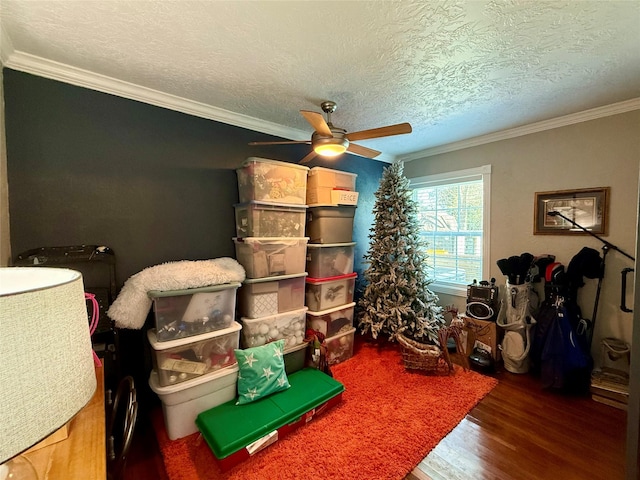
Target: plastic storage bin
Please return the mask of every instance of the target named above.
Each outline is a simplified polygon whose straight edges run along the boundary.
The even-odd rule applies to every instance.
[[[278,203],[252,201],[247,203],[234,205],[237,237],[303,237],[305,228],[306,205],[301,206]]]
[[[284,357],[285,371],[287,375],[289,375],[304,368],[306,363],[306,359],[308,344],[306,341],[301,344],[285,349],[283,353]]]
[[[327,337],[331,337],[337,334],[346,327],[352,328],[353,326],[355,301],[348,304],[317,312],[307,311],[307,327],[323,334]]]
[[[153,290],[148,292],[148,296],[152,299],[155,318],[156,338],[158,342],[170,341],[175,339],[197,335],[230,327],[235,318],[236,292],[241,283],[229,283],[192,289],[164,291]]]
[[[155,329],[148,330],[147,334],[152,350],[153,367],[157,371],[159,386],[167,386],[177,384],[206,374],[213,371],[235,364],[236,360],[234,350],[239,347],[241,325],[234,321],[229,328],[212,332],[195,337],[183,338],[171,341],[158,342]]]
[[[161,401],[165,424],[168,436],[172,441],[197,432],[195,421],[198,414],[235,398],[237,391],[238,365],[232,365],[176,385],[164,386],[160,385],[157,371],[152,371],[149,380],[150,388],[157,394]]]
[[[314,167],[310,169],[307,184],[307,204],[356,204],[358,196],[355,187],[357,175],[352,173],[339,171],[321,167]],[[336,195],[335,191],[347,191],[351,193],[350,195]]]
[[[299,238],[291,237],[248,237],[244,238],[234,238],[237,261],[245,268],[247,278],[262,278],[274,276],[304,273],[306,266],[306,254],[308,238],[304,237]]]
[[[305,278],[307,273],[273,277],[268,277],[260,279],[246,279],[239,291],[238,299],[240,316],[254,318],[272,315],[302,308],[305,302]]]
[[[308,173],[308,187],[310,188],[319,186],[322,187],[329,187],[339,189],[355,191],[357,174],[321,167],[312,167]]]
[[[306,268],[310,277],[319,278],[338,276],[352,273],[354,265],[355,242],[348,243],[328,244],[307,244],[307,261]]]
[[[303,308],[293,311],[270,316],[252,319],[248,318],[240,318],[243,326],[242,333],[243,344],[244,348],[256,347],[274,341],[281,339],[285,339],[285,349],[303,343],[305,335],[306,319],[307,306]]]
[[[334,243],[347,243],[352,241],[354,219],[356,207],[347,205],[309,205],[306,222],[306,234],[310,239],[311,243],[331,244]]]
[[[309,310],[316,312],[347,304],[353,302],[356,274],[355,272],[350,274],[335,277],[321,278],[312,278],[308,277],[306,280],[306,304]]]
[[[351,328],[331,337],[326,339],[327,349],[327,361],[330,366],[347,360],[353,356],[353,351],[355,328]]]
[[[242,167],[236,170],[237,175],[240,204],[254,200],[302,205],[306,204],[306,194],[308,167],[285,162],[256,157],[250,157],[243,163]]]

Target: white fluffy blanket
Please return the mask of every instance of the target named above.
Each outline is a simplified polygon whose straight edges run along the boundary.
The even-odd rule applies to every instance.
[[[234,282],[242,282],[245,278],[245,270],[235,259],[225,257],[210,260],[170,262],[146,268],[128,279],[115,300],[106,313],[119,328],[138,329],[143,327],[149,312],[152,302],[146,292],[154,290],[180,290]]]

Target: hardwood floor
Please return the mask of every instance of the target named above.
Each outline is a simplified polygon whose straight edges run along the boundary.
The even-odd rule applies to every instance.
[[[499,370],[495,375],[501,383],[476,406],[456,428],[438,444],[435,448],[407,478],[407,480],[558,480],[615,480],[624,478],[624,451],[626,428],[626,412],[594,401],[587,397],[572,397],[542,390],[537,379],[529,375],[518,375]],[[142,414],[137,428],[124,480],[168,480],[150,422]]]

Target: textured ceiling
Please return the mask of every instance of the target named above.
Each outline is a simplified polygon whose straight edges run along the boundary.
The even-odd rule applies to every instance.
[[[161,1],[30,1],[0,0],[2,35],[1,56],[5,66],[111,92],[292,139],[309,139],[312,129],[298,113],[302,109],[319,111],[320,101],[333,100],[339,104],[332,122],[350,132],[407,121],[413,125],[413,134],[358,142],[384,152],[383,158],[411,158],[448,144],[624,102],[628,110],[640,106],[640,1],[408,1]]]

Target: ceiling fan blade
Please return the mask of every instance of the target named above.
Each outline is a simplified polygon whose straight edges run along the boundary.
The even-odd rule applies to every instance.
[[[316,152],[312,150],[312,151],[303,158],[299,163],[302,164],[307,163],[317,156]]]
[[[381,152],[365,147],[355,144],[350,143],[347,149],[347,151],[369,158],[374,158],[378,156]]]
[[[247,144],[253,146],[264,145],[274,145],[295,144],[309,144],[312,142],[308,141],[267,141],[263,142],[250,142]]]
[[[304,117],[311,125],[318,134],[328,137],[334,136],[329,127],[321,114],[316,112],[301,110],[300,112]]]
[[[366,130],[349,133],[345,136],[351,141],[355,141],[403,134],[412,133],[412,128],[410,124],[405,122],[404,123]]]

